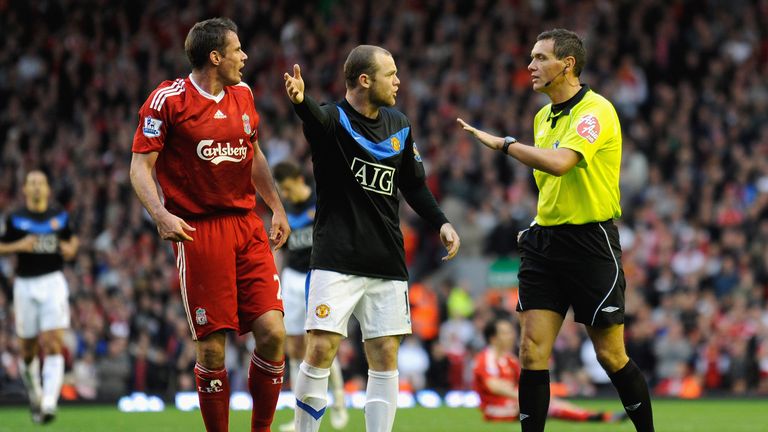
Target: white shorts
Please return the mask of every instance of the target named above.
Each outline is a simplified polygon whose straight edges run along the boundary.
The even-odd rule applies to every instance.
[[[304,328],[306,317],[306,289],[307,273],[300,272],[286,266],[282,271],[281,280],[282,293],[284,308],[284,322],[287,335],[292,336],[304,335],[306,332]]]
[[[65,329],[70,327],[69,292],[67,283],[61,270],[34,277],[16,277],[14,283],[14,306],[16,330],[18,337],[26,339],[37,337],[41,332],[58,329]]]
[[[359,322],[364,340],[385,336],[411,334],[411,324],[410,309],[408,299],[408,286],[406,281],[390,280],[343,274],[324,270],[312,270],[310,274],[305,329],[310,330],[323,330],[347,336],[347,324],[353,314]]]

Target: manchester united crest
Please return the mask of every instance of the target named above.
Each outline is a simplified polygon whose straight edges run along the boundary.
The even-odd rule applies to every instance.
[[[321,319],[328,317],[330,313],[330,307],[325,304],[321,304],[316,307],[315,312],[316,317],[320,318]]]
[[[250,120],[248,115],[247,114],[243,114],[242,118],[243,122],[244,130],[247,135],[251,135],[252,131],[250,124]]]
[[[396,137],[392,137],[391,140],[391,144],[392,148],[395,152],[399,152],[401,147],[401,145],[400,140]]]

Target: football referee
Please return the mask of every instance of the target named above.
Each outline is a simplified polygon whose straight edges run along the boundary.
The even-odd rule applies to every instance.
[[[519,233],[518,242],[522,261],[519,276],[520,289],[518,307],[522,331],[520,355],[522,369],[519,384],[520,419],[523,432],[543,431],[550,399],[548,364],[554,342],[569,307],[573,308],[576,322],[583,323],[595,347],[597,357],[616,388],[627,413],[638,431],[654,431],[648,385],[636,364],[627,357],[624,342],[624,300],[625,281],[622,266],[619,233],[612,220],[621,216],[619,185],[622,137],[618,117],[611,103],[578,80],[587,58],[583,43],[575,33],[561,28],[540,33],[531,53],[530,71],[534,90],[549,96],[551,103],[541,108],[534,118],[534,146],[523,145],[513,137],[497,137],[478,129],[457,118],[458,123],[486,146],[513,157],[533,169],[539,191],[537,215],[529,228]]]

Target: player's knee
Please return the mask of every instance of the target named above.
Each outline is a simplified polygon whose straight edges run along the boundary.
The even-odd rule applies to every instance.
[[[267,349],[276,349],[283,346],[285,342],[286,335],[284,326],[280,322],[280,325],[272,325],[262,328],[262,330],[255,335],[257,346]]]
[[[197,362],[208,369],[217,370],[224,367],[224,361],[225,357],[224,346],[212,341],[208,341],[206,342],[198,342],[197,351]]]
[[[318,367],[329,367],[336,353],[337,345],[332,338],[328,337],[310,337],[306,349],[305,359],[312,365]]]
[[[545,369],[548,367],[549,353],[541,344],[539,344],[533,339],[529,337],[522,337],[520,344],[520,356],[521,366],[526,369]]]
[[[600,348],[595,348],[596,356],[598,361],[606,372],[611,373],[615,372],[621,369],[629,360],[624,350],[616,347],[602,347]]]

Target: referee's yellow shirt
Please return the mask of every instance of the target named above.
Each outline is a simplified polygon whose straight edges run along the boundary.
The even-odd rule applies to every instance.
[[[559,177],[534,169],[534,175],[539,191],[536,223],[543,226],[570,224],[577,225],[614,219],[621,216],[619,182],[622,148],[621,129],[617,114],[612,104],[605,98],[591,90],[585,85],[560,111],[552,112],[553,104],[545,105],[536,115],[534,121],[535,147],[548,149],[569,148],[583,156],[581,161],[563,176]]]

